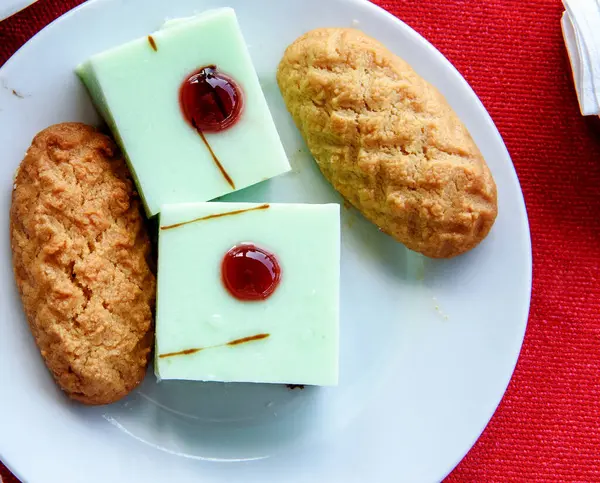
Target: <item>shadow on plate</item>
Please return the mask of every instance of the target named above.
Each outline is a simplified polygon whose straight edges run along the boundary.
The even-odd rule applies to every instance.
[[[307,386],[303,388],[269,384],[168,381],[157,383],[151,368],[140,388],[120,402],[103,408],[102,417],[120,430],[132,437],[157,449],[184,457],[204,460],[231,461],[260,459],[268,457],[304,440],[318,421],[321,388]]]

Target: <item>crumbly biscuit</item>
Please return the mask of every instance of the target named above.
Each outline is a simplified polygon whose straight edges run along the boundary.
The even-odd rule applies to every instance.
[[[114,143],[91,127],[76,122],[50,126],[36,136],[19,168],[12,197],[11,227],[14,273],[29,324],[44,359],[57,382],[70,397],[87,404],[106,404],[120,399],[140,383],[145,374],[153,337],[152,322],[155,294],[155,277],[150,267],[150,245],[137,195],[127,168]]]
[[[465,127],[440,93],[413,71],[411,67],[377,41],[355,29],[327,28],[308,32],[288,47],[278,69],[277,80],[285,102],[323,174],[341,194],[381,229],[411,249],[436,258],[454,257],[474,247],[488,234],[497,214],[497,196],[495,183],[481,154]]]

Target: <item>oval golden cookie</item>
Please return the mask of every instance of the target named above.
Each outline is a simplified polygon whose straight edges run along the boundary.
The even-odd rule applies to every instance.
[[[489,233],[497,214],[497,195],[495,183],[481,154],[466,128],[439,92],[414,72],[408,64],[385,48],[381,43],[354,29],[330,28],[310,31],[288,47],[278,68],[277,80],[285,102],[322,172],[337,191],[384,231],[411,249],[436,258],[453,257],[473,248]]]
[[[155,278],[149,266],[150,246],[139,202],[126,166],[112,140],[88,126],[76,122],[50,126],[37,135],[20,166],[13,191],[11,213],[11,236],[15,277],[29,324],[42,355],[55,380],[70,397],[87,404],[106,404],[120,399],[140,383],[144,376],[153,339],[152,322],[155,293]]]

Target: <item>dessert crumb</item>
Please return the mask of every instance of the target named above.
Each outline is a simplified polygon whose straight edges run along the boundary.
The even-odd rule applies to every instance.
[[[449,315],[448,315],[442,311],[439,305],[436,297],[432,297],[432,299],[434,303],[434,307],[436,311],[445,321],[449,320]]]
[[[17,90],[9,86],[6,78],[2,78],[1,81],[2,88],[3,88],[12,93],[12,95],[20,99],[25,99],[23,98],[28,97]]]
[[[354,28],[358,27],[360,24],[359,20],[355,19],[353,19],[351,25]]]

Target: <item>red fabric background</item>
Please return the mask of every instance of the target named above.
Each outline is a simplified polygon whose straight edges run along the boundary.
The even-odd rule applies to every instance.
[[[379,4],[405,21],[439,48],[467,79],[492,115],[510,151],[523,188],[530,218],[534,257],[534,283],[530,320],[520,360],[507,393],[496,414],[477,444],[448,478],[447,482],[600,482],[600,127],[579,115],[559,25],[562,6],[558,0],[491,0],[485,1],[449,0],[376,0]],[[0,24],[0,66],[21,45],[51,20],[78,4],[82,0],[40,0],[37,4]],[[7,483],[16,481],[0,463],[0,473]]]

